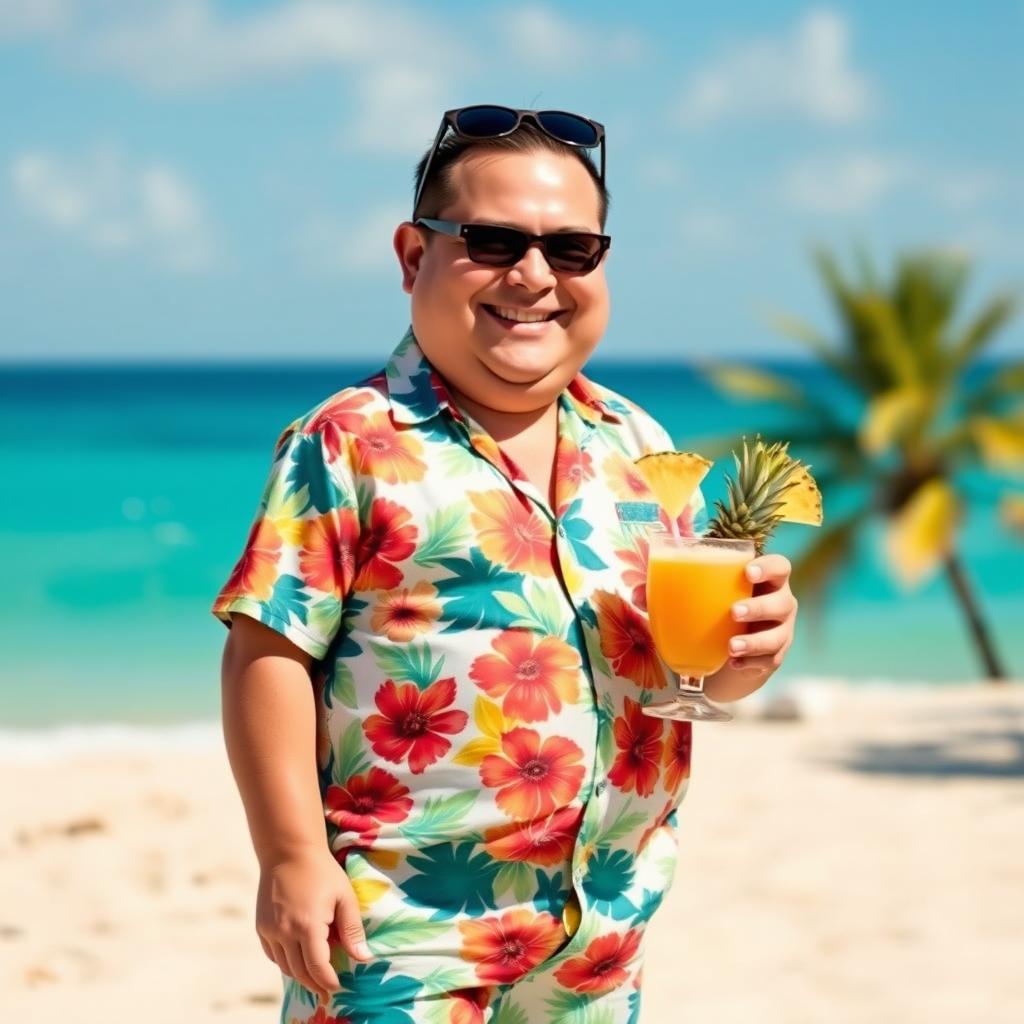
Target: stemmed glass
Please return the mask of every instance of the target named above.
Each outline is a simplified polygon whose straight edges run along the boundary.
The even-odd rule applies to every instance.
[[[680,537],[656,533],[649,536],[649,554],[646,596],[653,637],[660,656],[678,676],[676,695],[671,700],[642,707],[645,714],[674,720],[729,721],[734,716],[708,700],[703,691],[705,677],[718,671],[729,657],[729,641],[737,632],[737,625],[731,614],[732,604],[752,597],[753,587],[744,570],[755,554],[754,541],[699,537]]]

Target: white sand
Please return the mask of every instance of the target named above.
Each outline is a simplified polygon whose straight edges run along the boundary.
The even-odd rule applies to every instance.
[[[1024,1010],[1024,686],[933,691],[840,693],[806,722],[783,723],[741,719],[729,725],[697,725],[693,783],[681,812],[682,854],[674,888],[651,928],[642,1021],[779,1024],[1020,1022]],[[277,1022],[280,976],[263,955],[252,927],[256,872],[240,807],[223,753],[181,743],[117,753],[74,752],[52,763],[8,752],[0,765],[4,777],[0,850],[0,1021],[39,1024],[252,1024]]]

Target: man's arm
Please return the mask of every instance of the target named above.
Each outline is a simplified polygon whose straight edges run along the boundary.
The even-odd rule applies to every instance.
[[[310,679],[311,657],[281,635],[248,616],[235,613],[222,660],[222,720],[228,758],[243,803],[261,874],[257,908],[257,932],[268,958],[309,989],[328,992],[337,990],[337,976],[329,961],[328,928],[333,921],[346,950],[357,959],[369,959],[356,898],[346,875],[329,850],[317,775],[315,699]]]

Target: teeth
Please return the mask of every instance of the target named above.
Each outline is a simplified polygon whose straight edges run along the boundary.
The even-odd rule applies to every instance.
[[[506,319],[524,323],[533,323],[547,320],[549,315],[544,313],[530,313],[513,309],[500,307],[493,307],[498,315]]]

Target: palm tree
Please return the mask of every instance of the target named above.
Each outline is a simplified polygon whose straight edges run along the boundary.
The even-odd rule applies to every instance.
[[[851,556],[858,536],[871,520],[883,518],[886,563],[904,589],[913,589],[942,568],[948,575],[989,679],[1002,680],[1006,675],[957,547],[960,514],[973,497],[961,471],[984,466],[1002,486],[1006,474],[1024,471],[1024,360],[983,373],[977,359],[1019,307],[1015,294],[996,294],[963,325],[956,322],[970,270],[968,261],[943,252],[922,251],[901,256],[889,280],[882,280],[868,257],[858,252],[856,274],[846,277],[829,251],[815,250],[814,262],[840,319],[840,336],[832,342],[804,323],[787,316],[775,316],[776,327],[801,342],[851,394],[859,411],[859,422],[785,374],[719,364],[704,367],[712,382],[732,396],[777,401],[799,415],[794,429],[786,433],[795,451],[806,445],[812,454],[816,477],[830,507],[829,494],[855,494],[853,502],[836,500],[837,511],[793,566],[793,589],[804,597],[819,597]],[[1006,495],[1003,501],[1003,522],[1012,530],[1024,517],[1020,495]]]

